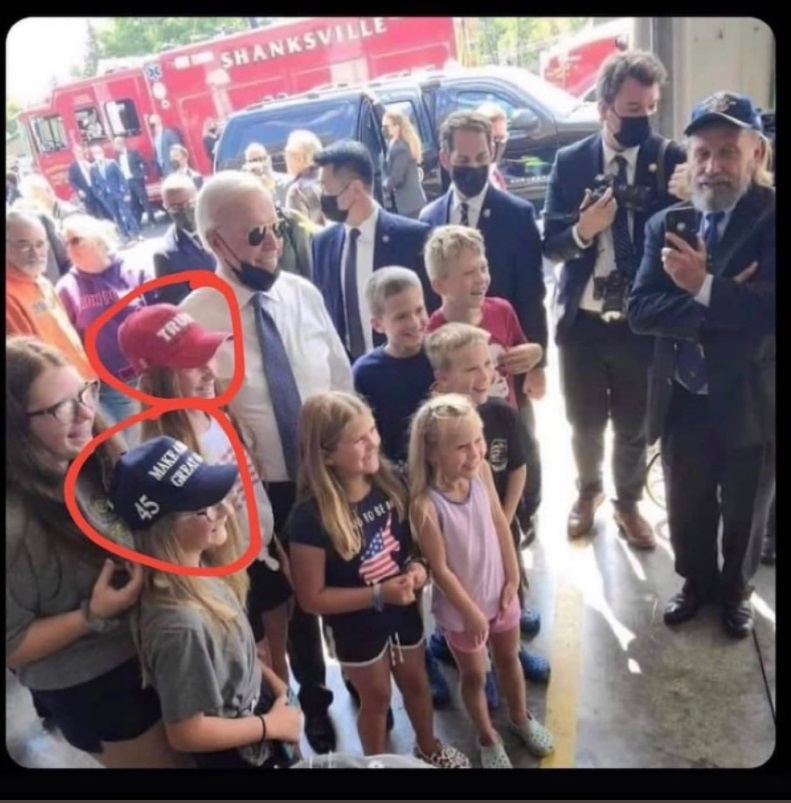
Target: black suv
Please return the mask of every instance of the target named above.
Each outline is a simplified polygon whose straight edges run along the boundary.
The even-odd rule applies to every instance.
[[[275,169],[284,170],[283,151],[287,137],[293,129],[312,130],[325,145],[342,138],[354,138],[364,143],[372,153],[377,170],[377,194],[380,198],[381,172],[385,147],[379,119],[370,93],[388,110],[397,110],[409,115],[419,134],[423,145],[424,188],[430,201],[447,188],[447,177],[440,167],[438,134],[441,123],[453,111],[476,108],[485,101],[494,102],[504,109],[508,117],[509,139],[500,168],[511,191],[532,201],[539,211],[543,206],[548,176],[558,149],[598,131],[600,124],[595,105],[582,102],[525,70],[511,67],[486,67],[443,71],[429,71],[374,80],[365,85],[311,91],[288,99],[263,102],[231,116],[227,121],[216,150],[215,170],[238,168],[242,164],[244,147],[255,141],[263,143],[272,155]]]

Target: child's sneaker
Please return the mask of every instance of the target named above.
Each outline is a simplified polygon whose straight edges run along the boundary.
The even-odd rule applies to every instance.
[[[499,690],[497,685],[495,676],[493,671],[489,670],[487,673],[485,683],[485,694],[489,711],[494,710],[498,708],[500,704]]]
[[[528,750],[534,755],[541,758],[550,755],[554,750],[554,740],[552,734],[537,720],[527,711],[527,720],[523,726],[518,726],[509,719],[509,726],[522,740],[525,744]]]
[[[449,745],[445,745],[437,739],[438,748],[435,752],[429,755],[422,752],[416,744],[414,754],[417,758],[434,767],[439,768],[471,768],[471,762],[465,755],[455,748]]]
[[[480,752],[481,764],[484,769],[511,769],[513,766],[506,752],[500,737],[493,745],[483,746],[478,741],[478,747]]]
[[[523,635],[529,637],[535,636],[539,632],[541,625],[541,620],[540,613],[535,609],[529,606],[525,605],[520,615],[520,630]]]
[[[535,683],[546,683],[550,675],[550,666],[548,660],[534,653],[527,650],[522,645],[519,652],[519,659],[523,672],[525,678],[529,681]]]
[[[443,675],[435,658],[427,648],[425,655],[425,663],[431,691],[432,701],[435,708],[440,708],[448,704],[451,699],[450,689]]]

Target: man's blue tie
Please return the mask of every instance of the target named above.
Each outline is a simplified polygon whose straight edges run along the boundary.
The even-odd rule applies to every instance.
[[[346,261],[344,268],[344,286],[346,321],[350,354],[353,361],[365,353],[365,342],[360,312],[357,279],[357,240],[361,233],[359,229],[352,228],[349,233],[348,247]]]
[[[634,276],[638,266],[632,238],[629,232],[628,219],[628,211],[623,204],[619,204],[612,227],[613,242],[616,266],[619,272],[629,277]],[[622,156],[614,156],[618,169],[616,181],[619,185],[628,185],[627,160]]]
[[[257,332],[263,360],[263,365],[288,474],[292,481],[296,481],[298,457],[298,424],[301,405],[301,398],[291,366],[281,337],[274,320],[264,306],[263,294],[258,292],[253,297]]]
[[[692,394],[699,394],[707,384],[707,379],[705,367],[705,359],[701,344],[684,341],[678,348],[676,371],[678,379]],[[721,211],[705,213],[704,241],[709,260],[719,241],[719,226],[724,217],[725,213]]]

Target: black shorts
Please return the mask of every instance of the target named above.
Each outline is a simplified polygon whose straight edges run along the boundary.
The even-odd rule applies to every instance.
[[[262,561],[256,560],[247,567],[248,575],[250,579],[250,588],[248,596],[248,616],[256,642],[260,641],[265,635],[261,615],[286,603],[293,595],[293,591],[282,570],[273,571]]]
[[[38,703],[42,705],[58,727],[67,741],[76,748],[89,753],[98,754],[102,753],[102,742],[119,742],[133,739],[143,734],[161,720],[161,709],[159,699],[152,687],[143,689],[139,661],[135,658],[96,678],[69,688],[54,690],[35,690],[34,695]]]
[[[361,637],[353,633],[347,635],[338,633],[330,626],[328,630],[332,639],[337,659],[341,665],[362,666],[374,663],[381,658],[389,647],[396,651],[400,648],[405,650],[417,648],[423,641],[424,629],[419,607],[417,603],[404,608],[395,608],[387,611],[386,624],[380,632],[373,636]]]

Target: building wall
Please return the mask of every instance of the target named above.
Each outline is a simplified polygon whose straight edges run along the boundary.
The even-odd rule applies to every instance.
[[[757,106],[766,110],[774,107],[775,59],[775,45],[773,32],[763,21],[752,17],[676,17],[672,18],[642,18],[636,27],[636,47],[652,50],[660,57],[670,73],[670,83],[665,92],[665,101],[660,120],[660,130],[668,136],[679,137],[695,103],[717,90],[731,90],[749,95]]]

